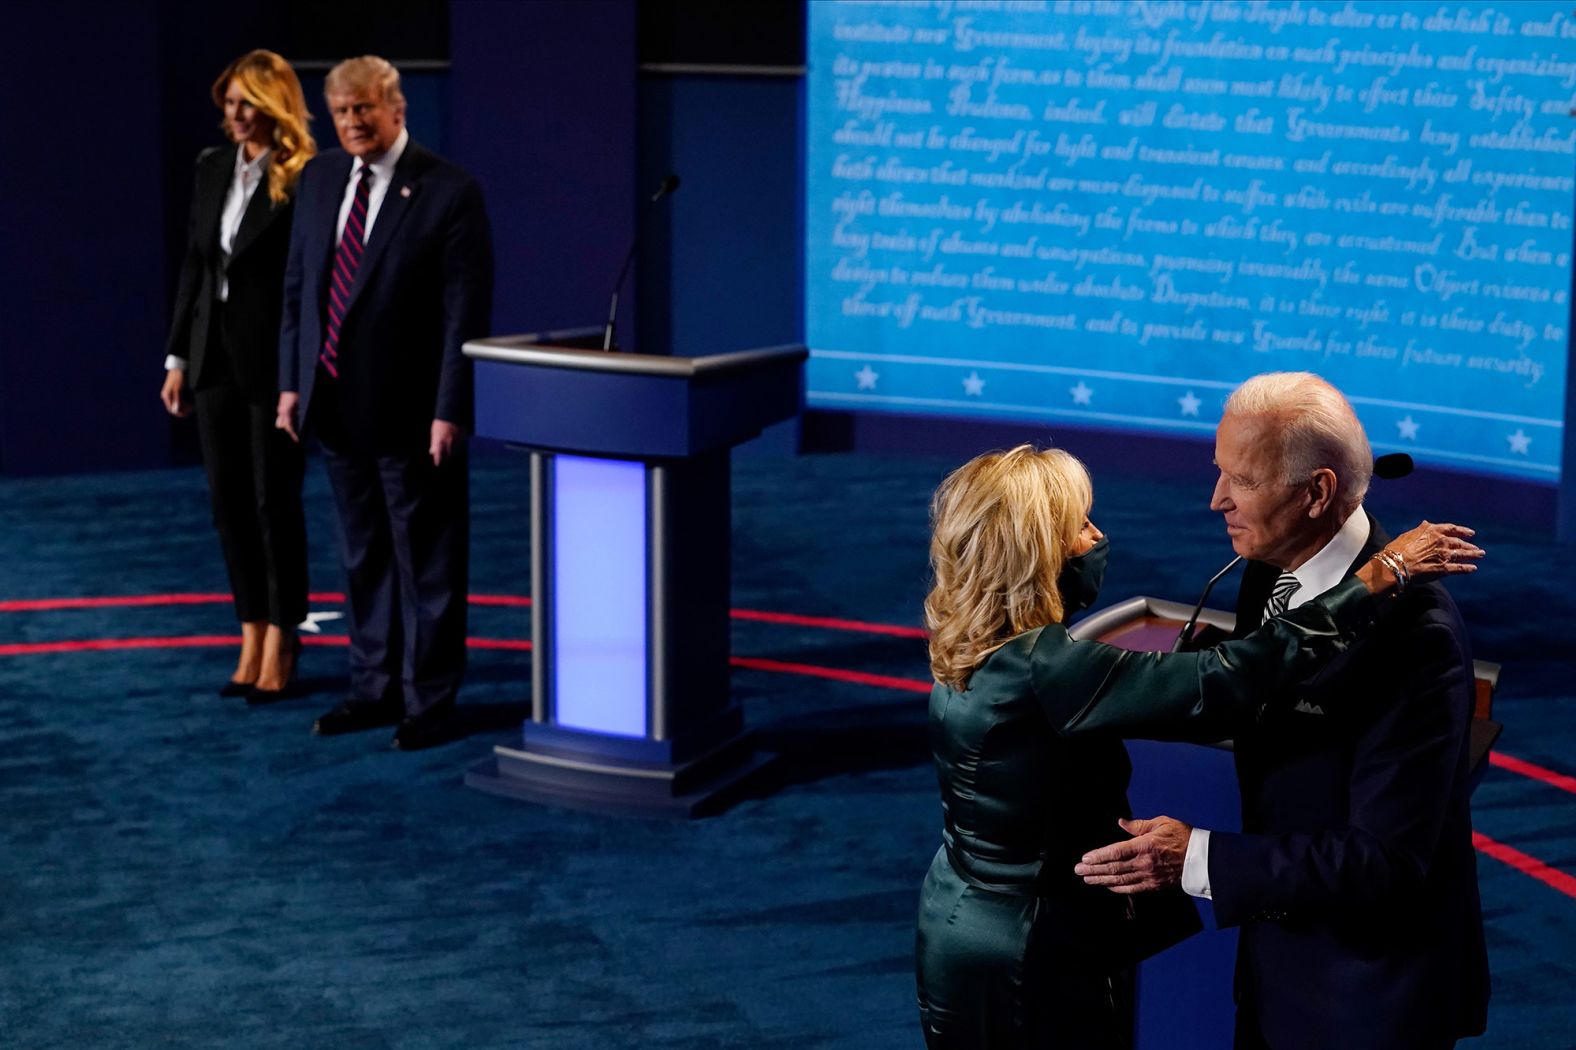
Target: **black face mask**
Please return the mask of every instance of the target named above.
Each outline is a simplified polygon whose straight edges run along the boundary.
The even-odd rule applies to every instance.
[[[1057,581],[1064,607],[1064,618],[1091,607],[1097,599],[1106,569],[1109,550],[1109,538],[1103,537],[1085,553],[1067,559]]]

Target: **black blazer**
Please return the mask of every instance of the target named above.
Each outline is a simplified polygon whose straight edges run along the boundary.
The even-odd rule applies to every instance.
[[[472,370],[461,348],[465,341],[487,335],[491,312],[492,258],[489,229],[480,187],[469,174],[410,140],[398,162],[355,275],[337,346],[339,401],[348,435],[364,452],[408,454],[427,450],[432,420],[441,419],[469,428],[472,424]],[[300,394],[300,420],[307,422],[323,340],[338,213],[353,165],[353,157],[339,149],[322,153],[307,165],[300,183],[286,274],[283,319],[279,334],[279,387]]]
[[[1411,587],[1373,633],[1297,689],[1304,709],[1272,704],[1255,727],[1235,739],[1235,755],[1243,806],[1243,834],[1211,833],[1209,871],[1215,916],[1221,926],[1241,925],[1237,971],[1238,997],[1250,996],[1268,1043],[1280,1048],[1383,1050],[1441,1046],[1485,1030],[1489,983],[1469,813],[1468,732],[1474,697],[1471,657],[1459,611],[1438,583]],[[1242,582],[1237,612],[1239,635],[1258,625],[1278,569],[1251,561]],[[1389,538],[1371,516],[1372,532],[1353,569],[1376,553]]]
[[[277,399],[277,340],[281,314],[283,277],[291,228],[292,202],[272,203],[265,178],[250,198],[237,234],[229,264],[226,332],[232,378],[251,402],[268,405]],[[185,256],[180,270],[173,321],[165,352],[188,360],[187,383],[193,388],[201,384],[216,311],[221,264],[219,226],[238,147],[211,147],[198,156]]]

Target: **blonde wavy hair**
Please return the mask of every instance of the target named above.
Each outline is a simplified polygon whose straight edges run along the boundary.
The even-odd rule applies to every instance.
[[[1343,511],[1350,514],[1364,499],[1371,480],[1373,455],[1363,427],[1345,396],[1326,380],[1312,372],[1280,372],[1259,374],[1245,381],[1227,398],[1224,414],[1242,417],[1268,417],[1274,420],[1280,443],[1280,468],[1286,485],[1301,485],[1320,467],[1332,468],[1337,478],[1337,500]]]
[[[287,201],[305,165],[317,152],[316,142],[307,128],[311,119],[300,82],[292,67],[279,54],[258,48],[232,61],[214,82],[212,96],[216,104],[223,110],[224,96],[232,81],[237,84],[246,100],[274,123],[272,149],[267,167],[269,199],[276,205]]]
[[[1093,500],[1088,470],[1077,458],[1059,449],[1039,450],[1026,443],[1008,451],[984,453],[949,474],[932,498],[930,561],[934,582],[924,604],[932,672],[937,682],[965,690],[970,676],[992,652],[1016,634],[1062,620],[1065,611],[1056,581],[1079,535]]]

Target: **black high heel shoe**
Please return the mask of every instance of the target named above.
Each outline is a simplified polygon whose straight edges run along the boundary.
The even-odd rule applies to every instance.
[[[297,679],[302,646],[300,635],[296,633],[292,640],[293,659],[290,677],[280,689],[272,690],[252,686],[245,689],[246,703],[250,706],[263,706],[302,695]]]
[[[218,696],[229,698],[247,696],[252,692],[255,687],[252,683],[247,683],[229,680],[218,691]]]

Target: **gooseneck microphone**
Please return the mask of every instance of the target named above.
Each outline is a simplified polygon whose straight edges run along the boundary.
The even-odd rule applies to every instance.
[[[608,352],[615,348],[614,343],[616,319],[621,287],[631,265],[639,240],[640,230],[653,205],[660,200],[676,191],[681,181],[677,174],[670,174],[662,180],[637,219],[636,229],[614,285],[608,318],[605,326],[602,349]]]
[[[1238,555],[1211,577],[1173,645],[1171,652],[1181,652],[1192,640],[1193,632],[1199,616],[1214,586],[1244,559]]]

